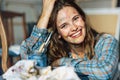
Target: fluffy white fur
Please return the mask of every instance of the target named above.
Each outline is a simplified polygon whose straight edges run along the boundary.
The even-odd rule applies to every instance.
[[[50,66],[42,68],[38,67],[40,68],[34,68],[36,67],[35,65],[35,61],[31,60],[21,60],[19,61],[14,65],[11,67],[2,75],[4,79],[9,80],[80,80],[79,78],[74,71],[74,68],[72,67],[64,66],[56,68],[53,70],[52,71]]]
[[[19,61],[14,65],[7,70],[2,76],[4,79],[9,80],[26,80],[30,78],[31,77],[36,76],[37,72],[37,70],[35,68],[35,61],[31,60],[21,60]],[[35,80],[35,79],[34,78],[34,80]]]
[[[39,79],[40,80],[80,80],[80,79],[74,71],[74,68],[73,67],[63,66],[61,67],[59,67],[55,69],[54,69],[52,72],[50,67],[45,68],[47,69],[43,71],[48,71],[43,73],[42,74]]]

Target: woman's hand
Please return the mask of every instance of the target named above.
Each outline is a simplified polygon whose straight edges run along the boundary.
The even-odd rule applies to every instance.
[[[48,22],[53,9],[54,5],[54,4],[56,0],[43,0],[43,4],[42,11],[40,18],[37,25],[39,28],[47,28]]]
[[[60,64],[60,59],[58,59],[54,61],[51,65],[53,67],[58,67]]]
[[[48,15],[46,16],[51,15],[52,9],[53,11],[54,4],[56,0],[43,0],[43,5],[42,12],[42,16]]]

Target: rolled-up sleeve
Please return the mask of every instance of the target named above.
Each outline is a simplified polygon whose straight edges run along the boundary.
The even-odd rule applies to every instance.
[[[34,50],[38,50],[39,48],[42,44],[47,35],[48,32],[47,29],[40,29],[35,26],[34,27],[32,31],[31,36],[22,42],[20,49],[20,54],[22,59],[27,59],[29,54],[34,54],[31,52],[34,52]]]

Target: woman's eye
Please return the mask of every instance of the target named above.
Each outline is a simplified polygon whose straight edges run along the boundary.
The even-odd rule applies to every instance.
[[[79,19],[78,15],[77,17],[74,17],[74,21],[75,20]]]
[[[66,24],[64,24],[60,26],[61,29],[66,27]]]

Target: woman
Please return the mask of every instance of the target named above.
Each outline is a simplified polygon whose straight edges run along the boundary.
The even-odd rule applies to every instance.
[[[27,39],[22,43],[20,52],[23,59],[33,59],[37,60],[38,65],[41,66],[46,66],[50,65],[54,67],[61,66],[65,66],[67,65],[72,66],[75,68],[75,72],[79,74],[78,75],[82,76],[82,78],[87,77],[90,79],[95,80],[104,80],[113,79],[114,76],[117,71],[118,59],[119,59],[118,52],[118,43],[116,39],[112,36],[108,34],[98,33],[91,28],[87,21],[86,15],[85,14],[79,6],[75,4],[76,3],[72,0],[43,0],[43,8],[42,13],[38,22],[37,26],[35,26],[31,35],[30,38]],[[41,51],[41,47],[43,47],[45,43],[44,42],[48,37],[50,32],[52,32],[50,43],[46,49],[46,45],[45,48],[42,53]]]

